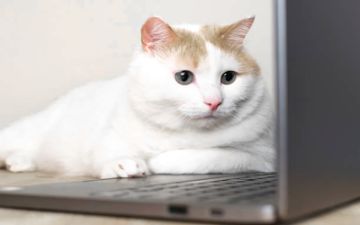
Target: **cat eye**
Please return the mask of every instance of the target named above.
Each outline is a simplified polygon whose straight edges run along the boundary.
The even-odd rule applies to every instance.
[[[187,85],[193,82],[194,78],[194,74],[191,71],[185,70],[181,71],[180,71],[176,73],[175,74],[175,79],[179,84],[183,85]]]
[[[226,84],[226,85],[230,84],[234,82],[236,78],[238,73],[234,71],[227,71],[223,73],[221,77],[221,82],[222,84]]]

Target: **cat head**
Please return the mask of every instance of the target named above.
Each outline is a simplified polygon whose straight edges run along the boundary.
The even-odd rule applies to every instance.
[[[243,42],[254,21],[254,17],[244,19],[232,24],[224,26],[208,25],[201,26],[193,25],[171,26],[159,18],[151,17],[144,24],[141,29],[141,48],[135,56],[130,68],[129,80],[130,104],[137,114],[148,121],[164,128],[174,129],[187,128],[209,129],[216,126],[233,121],[247,100],[254,92],[254,86],[259,76],[259,68],[255,60],[244,50]]]

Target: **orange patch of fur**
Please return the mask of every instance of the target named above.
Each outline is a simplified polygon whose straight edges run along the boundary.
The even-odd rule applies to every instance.
[[[242,66],[237,72],[240,74],[248,74],[250,73],[256,75],[260,74],[260,69],[257,63],[244,49],[241,43],[234,43],[227,40],[226,37],[227,33],[233,29],[237,24],[232,24],[227,26],[212,26],[208,25],[201,28],[199,33],[195,33],[184,29],[172,28],[172,31],[176,34],[176,38],[167,44],[166,48],[163,48],[162,51],[158,52],[163,57],[167,57],[170,55],[177,55],[179,62],[192,68],[196,68],[202,60],[207,56],[206,41],[211,43],[225,52],[235,57],[240,62]]]
[[[205,42],[204,38],[198,34],[184,29],[180,29],[174,28],[173,31],[177,37],[170,43],[160,52],[163,57],[167,57],[170,55],[176,55],[181,63],[189,66],[193,68],[196,68],[202,59],[206,57],[207,54]]]
[[[226,40],[227,33],[231,31],[238,24],[233,24],[221,27],[219,26],[212,26],[208,25],[201,28],[201,33],[204,37],[204,38],[215,46],[219,48],[223,51],[234,56],[242,65],[241,71],[237,71],[241,74],[246,74],[251,73],[255,75],[260,74],[260,69],[256,61],[246,52],[241,43],[234,43]]]

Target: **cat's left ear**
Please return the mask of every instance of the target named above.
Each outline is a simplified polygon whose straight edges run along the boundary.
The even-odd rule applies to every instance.
[[[246,18],[239,21],[233,24],[223,27],[222,34],[222,38],[232,46],[236,47],[237,46],[241,47],[243,43],[245,38],[249,31],[255,19],[255,16],[251,16],[253,17]]]
[[[163,49],[165,47],[176,39],[176,34],[169,25],[159,18],[157,17],[150,17],[144,24],[141,29],[141,38],[143,50],[150,53]]]

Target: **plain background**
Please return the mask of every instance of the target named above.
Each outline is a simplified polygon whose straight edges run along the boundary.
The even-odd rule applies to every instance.
[[[252,15],[256,15],[255,23],[246,40],[245,46],[260,64],[263,76],[267,78],[269,89],[273,92],[274,62],[274,34],[273,1],[269,0],[112,0],[33,0],[29,1],[19,0],[1,0],[0,5],[0,128],[17,119],[42,109],[52,101],[70,89],[90,81],[108,78],[124,74],[131,58],[134,47],[140,44],[139,30],[144,21],[150,16],[156,15],[161,17],[170,24],[188,23],[193,24],[227,24]]]

